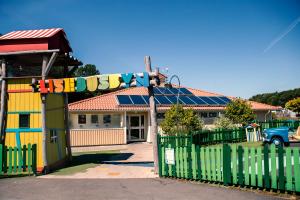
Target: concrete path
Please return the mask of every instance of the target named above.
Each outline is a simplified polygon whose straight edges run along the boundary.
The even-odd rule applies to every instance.
[[[43,176],[39,178],[62,178],[83,179],[81,178],[90,179],[109,179],[132,178],[153,178],[158,176],[153,173],[153,160],[152,145],[148,143],[133,143],[127,145],[107,147],[99,147],[98,151],[103,149],[108,150],[120,150],[121,154],[119,155],[113,156],[111,160],[102,162],[99,166],[93,168],[89,168],[86,172],[77,173],[72,175],[53,175],[51,174]]]
[[[148,179],[42,179],[31,177],[26,177],[22,178],[14,178],[0,179],[0,200],[15,200],[19,199],[26,200],[45,200],[49,199],[54,200],[78,200],[87,199],[91,200],[114,199],[120,199],[124,200],[128,199],[133,200],[163,199],[170,200],[211,200],[235,200],[258,199],[278,199],[278,197],[264,194],[261,192],[257,193],[235,189],[226,188],[218,186],[214,186],[207,184],[203,184],[193,183],[176,180],[154,178]]]

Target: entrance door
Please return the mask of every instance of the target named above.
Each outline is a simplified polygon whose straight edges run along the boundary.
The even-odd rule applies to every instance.
[[[144,141],[145,139],[145,134],[144,115],[130,115],[129,117],[128,136],[128,140],[131,141]]]

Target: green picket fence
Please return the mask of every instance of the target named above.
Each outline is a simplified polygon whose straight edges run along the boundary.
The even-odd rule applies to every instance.
[[[272,120],[274,121],[261,122],[257,122],[261,127],[262,131],[263,129],[272,128],[276,128],[285,126],[290,127],[294,129],[297,129],[299,127],[300,123],[300,121],[299,120],[295,121],[297,120]]]
[[[0,144],[0,175],[8,175],[27,174],[36,173],[37,159],[37,149],[36,144],[30,145],[32,144],[25,145],[21,148],[4,146]]]
[[[235,144],[231,145],[226,144],[220,145],[202,147],[198,145],[193,144],[183,137],[176,139],[182,140],[182,143],[176,143],[175,135],[172,139],[158,136],[159,168],[159,176],[172,177],[197,180],[218,182],[227,185],[235,185],[248,186],[262,188],[300,192],[300,175],[299,148],[275,148],[275,145],[254,148],[250,148],[239,146]],[[170,163],[167,158],[170,152],[174,153],[174,164]]]

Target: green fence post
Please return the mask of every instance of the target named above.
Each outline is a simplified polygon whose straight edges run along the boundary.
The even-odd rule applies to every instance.
[[[244,147],[244,172],[245,170],[244,177],[245,177],[244,180],[244,184],[247,186],[249,186],[250,182],[249,173],[249,151],[248,147]]]
[[[256,183],[256,160],[255,162],[256,154],[255,149],[253,146],[250,150],[250,155],[251,173],[250,178],[251,178],[250,180],[251,186],[257,186]]]
[[[7,150],[7,146],[3,145],[3,173],[7,173],[7,152],[8,154]]]
[[[32,171],[32,146],[29,142],[28,147],[28,153],[27,151],[28,157],[28,173],[31,173]]]
[[[33,152],[32,161],[32,170],[34,174],[37,174],[37,144],[33,144],[32,147],[32,151],[33,149],[32,154]]]
[[[285,184],[284,167],[284,151],[282,146],[279,146],[278,151],[278,168],[279,184],[279,190],[283,191],[284,189],[285,191]]]
[[[262,170],[263,172],[262,167],[262,149],[263,148],[259,147],[257,149],[257,173],[258,171],[257,176],[257,183],[258,187],[263,187],[263,179]]]
[[[274,144],[272,144],[271,147],[271,185],[272,189],[277,189],[277,174],[276,159],[276,148]]]
[[[300,192],[300,168],[299,153],[300,150],[298,148],[294,148],[293,150],[294,156],[294,171],[295,175],[294,173],[295,181],[295,190],[296,192]]]
[[[201,162],[202,162],[200,158],[200,148],[198,144],[196,147],[196,153],[197,167],[196,165],[197,169],[197,179],[201,180]]]
[[[244,182],[243,167],[243,150],[242,146],[238,146],[238,184],[242,186],[243,186]]]
[[[23,164],[22,162],[23,166],[23,172],[27,171],[26,170],[26,164],[27,154],[26,156],[27,149],[26,145],[23,145]]]
[[[231,147],[232,163],[232,173],[233,181],[232,179],[233,184],[237,184],[237,148],[235,144],[234,143]]]
[[[192,169],[193,179],[196,180],[197,178],[197,166],[196,168],[197,164],[196,153],[196,149],[195,144],[192,144],[192,154],[191,152],[192,156]]]
[[[4,145],[0,144],[0,174],[3,174],[3,161],[2,163],[3,159],[3,146]]]
[[[268,189],[270,188],[270,183],[269,168],[269,146],[270,145],[266,144],[264,146],[264,153],[263,151],[264,159],[264,187]]]
[[[13,161],[14,159],[13,166],[14,164],[13,168],[13,172],[16,173],[17,173],[17,169],[18,165],[17,163],[18,159],[17,157],[18,153],[18,148],[16,147],[14,147],[13,152]]]
[[[291,149],[292,148],[288,147],[286,149],[286,188],[288,191],[292,191],[293,187],[292,188],[293,184],[292,167],[292,158],[291,154],[292,155]]]
[[[231,182],[231,153],[230,146],[227,144],[223,144],[223,179],[224,185],[228,186]]]

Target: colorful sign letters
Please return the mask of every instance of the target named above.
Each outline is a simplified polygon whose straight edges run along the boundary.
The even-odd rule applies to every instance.
[[[151,73],[151,74],[145,72],[141,73],[137,73],[115,74],[108,74],[85,77],[68,78],[58,79],[37,80],[33,80],[32,87],[34,92],[39,92],[44,94],[47,93],[59,93],[80,92],[88,91],[92,92],[98,90],[108,90],[120,88],[125,88],[137,86],[138,87],[148,87],[151,85],[155,85],[156,82],[155,75]]]

